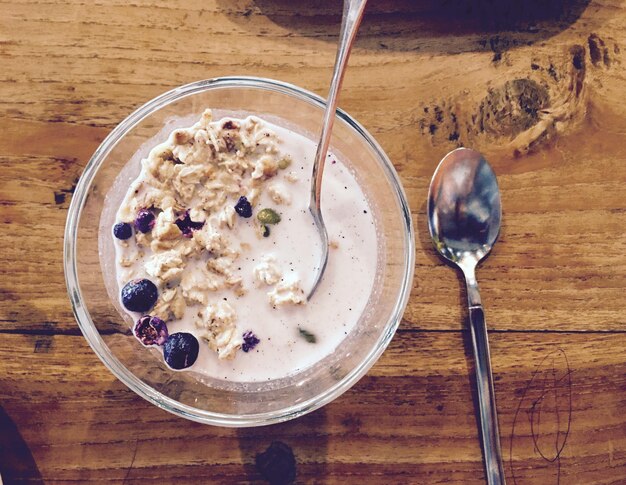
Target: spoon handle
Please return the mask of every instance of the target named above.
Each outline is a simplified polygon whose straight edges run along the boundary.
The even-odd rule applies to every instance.
[[[355,37],[363,15],[367,0],[344,0],[342,23],[340,37],[332,79],[323,120],[320,138],[313,166],[310,207],[320,211],[321,186],[325,160],[329,145],[338,101],[338,94],[344,77],[345,69]]]
[[[322,252],[318,269],[311,289],[306,299],[310,300],[322,279],[328,260],[328,236],[321,212],[321,192],[323,172],[336,112],[339,92],[343,79],[347,63],[354,40],[363,15],[367,0],[344,0],[342,21],[339,44],[330,88],[325,110],[320,137],[315,158],[313,163],[309,209],[320,236]]]
[[[475,362],[477,389],[480,411],[480,424],[486,471],[487,483],[491,485],[505,485],[505,479],[501,451],[495,397],[490,359],[490,353],[484,313],[482,305],[476,304],[469,307],[469,319]]]

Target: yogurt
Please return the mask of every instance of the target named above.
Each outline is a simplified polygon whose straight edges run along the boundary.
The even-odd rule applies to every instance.
[[[346,164],[330,153],[324,171],[322,209],[330,240],[330,254],[325,274],[312,300],[305,301],[320,262],[320,239],[308,209],[311,170],[317,143],[294,131],[255,117],[213,119],[209,109],[192,127],[174,130],[165,142],[153,148],[143,161],[140,175],[131,183],[116,216],[117,221],[133,225],[139,211],[149,210],[155,219],[145,234],[135,228],[129,240],[115,240],[117,284],[120,290],[131,280],[147,278],[157,286],[159,295],[156,305],[145,313],[165,320],[169,333],[186,332],[195,336],[201,345],[197,359],[189,369],[213,378],[237,382],[258,382],[286,377],[309,367],[330,354],[355,327],[373,290],[378,258],[375,221],[365,194]],[[136,322],[143,314],[128,312]]]

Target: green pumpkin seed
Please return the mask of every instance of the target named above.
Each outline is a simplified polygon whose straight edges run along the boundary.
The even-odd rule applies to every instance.
[[[317,342],[317,340],[316,336],[312,333],[304,329],[300,328],[299,329],[299,334],[309,343],[313,343],[313,344]]]
[[[269,208],[265,208],[258,212],[257,219],[263,224],[276,224],[280,222],[281,218],[279,214],[274,210]]]

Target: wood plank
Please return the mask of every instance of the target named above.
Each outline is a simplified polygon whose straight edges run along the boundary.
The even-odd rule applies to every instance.
[[[560,139],[559,146],[513,161],[496,153],[493,159],[503,191],[504,227],[494,252],[479,271],[489,325],[494,329],[591,330],[622,330],[626,318],[622,311],[626,286],[626,262],[605,256],[625,254],[626,242],[623,184],[626,180],[626,171],[616,171],[610,178],[604,174],[619,164],[622,147],[619,135],[606,134],[603,142],[580,146],[581,131]],[[76,329],[66,297],[61,262],[63,229],[71,195],[83,165],[106,133],[106,129],[61,123],[9,121],[0,122],[0,129],[11,135],[0,142],[0,150],[14,154],[1,158],[6,171],[0,174],[1,214],[4,222],[11,225],[11,238],[22,238],[24,245],[7,244],[4,251],[6,262],[0,269],[11,280],[3,290],[3,297],[16,303],[0,309],[0,325],[5,329],[39,329],[52,327],[61,331]],[[429,238],[425,216],[426,178],[420,178],[419,187],[407,182],[407,193],[414,211],[418,244],[413,295],[406,313],[407,326],[426,330],[459,329],[463,324],[463,296],[459,277],[436,256]],[[411,173],[416,165],[401,167],[400,174]],[[434,169],[435,159],[427,163]],[[558,162],[546,165],[546,159]]]
[[[345,483],[348,479],[380,484],[381,480],[418,483],[481,483],[482,465],[464,341],[459,332],[400,332],[376,366],[356,386],[333,403],[301,419],[269,427],[238,430],[199,425],[181,420],[147,403],[120,384],[96,358],[81,336],[2,335],[0,354],[0,425],[4,431],[0,440],[0,470],[8,479],[37,475],[47,482],[79,480],[84,483],[127,478],[138,481],[242,483],[259,477],[253,465],[255,456],[276,439],[289,444],[297,457],[299,484],[319,480],[330,483]],[[560,462],[561,483],[614,484],[626,479],[626,419],[622,411],[626,401],[626,365],[623,359],[626,334],[524,334],[501,332],[491,334],[493,362],[507,474],[519,483],[552,483]],[[31,450],[30,468],[21,468],[19,448]],[[555,442],[563,449],[555,463]]]

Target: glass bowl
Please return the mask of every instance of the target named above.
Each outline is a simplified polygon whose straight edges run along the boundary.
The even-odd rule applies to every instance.
[[[265,382],[227,383],[215,381],[202,382],[191,373],[170,371],[159,355],[142,347],[130,330],[131,322],[120,314],[116,288],[111,289],[113,244],[109,233],[121,198],[111,204],[111,190],[129,159],[145,157],[159,136],[164,140],[173,120],[181,117],[198,118],[205,108],[211,108],[218,119],[220,112],[242,116],[252,114],[276,122],[317,140],[325,103],[321,98],[298,87],[269,79],[230,77],[196,82],[170,91],[146,103],[117,126],[97,149],[81,177],[70,205],[65,235],[64,260],[67,288],[77,322],[92,349],[117,378],[142,397],[161,408],[188,419],[208,424],[235,427],[259,426],[288,420],[312,411],[332,401],[356,383],[378,359],[392,338],[401,320],[411,289],[414,265],[414,236],[408,204],[395,170],[384,152],[368,132],[345,112],[337,110],[331,148],[352,170],[368,198],[376,221],[379,253],[375,285],[367,305],[354,329],[330,355],[310,367],[288,377]],[[139,173],[127,175],[131,180]]]

